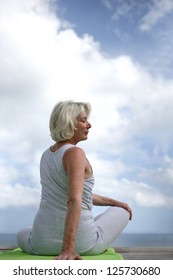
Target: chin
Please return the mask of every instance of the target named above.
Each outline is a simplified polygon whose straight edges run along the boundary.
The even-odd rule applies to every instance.
[[[81,140],[82,141],[84,141],[88,139],[88,136],[84,136]]]

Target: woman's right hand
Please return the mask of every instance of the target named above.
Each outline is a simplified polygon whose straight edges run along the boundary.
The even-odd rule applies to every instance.
[[[72,251],[65,249],[67,250],[63,250],[60,255],[55,257],[55,260],[82,260],[82,258],[79,254],[74,251]]]

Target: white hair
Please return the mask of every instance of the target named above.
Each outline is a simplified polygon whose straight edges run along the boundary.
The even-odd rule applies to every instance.
[[[56,104],[51,114],[49,123],[49,127],[52,139],[56,142],[66,141],[67,140],[72,138],[74,134],[75,127],[75,123],[78,116],[84,111],[86,112],[87,116],[89,115],[91,110],[91,106],[89,103],[83,102],[65,101],[63,101]]]

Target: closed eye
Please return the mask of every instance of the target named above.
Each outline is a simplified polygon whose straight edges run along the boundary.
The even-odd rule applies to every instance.
[[[86,123],[87,122],[87,118],[83,118],[80,120],[84,123]]]

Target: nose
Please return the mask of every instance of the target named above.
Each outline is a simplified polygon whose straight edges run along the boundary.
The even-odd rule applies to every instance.
[[[92,127],[91,123],[87,121],[87,127],[88,129]]]

